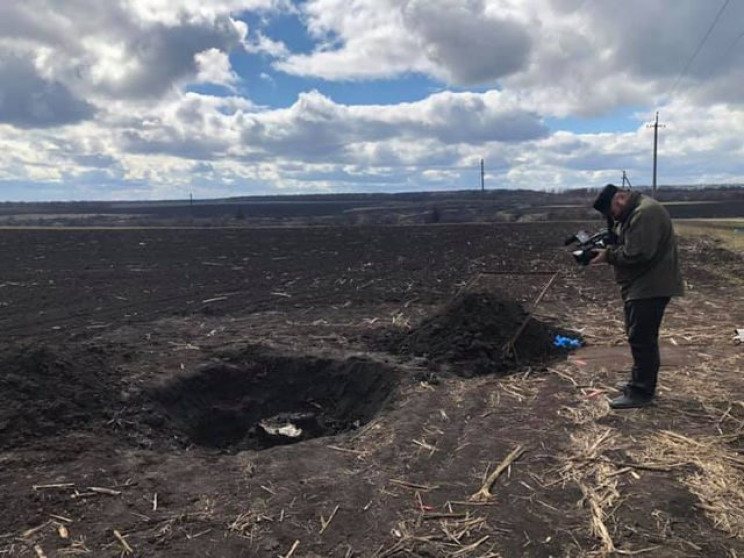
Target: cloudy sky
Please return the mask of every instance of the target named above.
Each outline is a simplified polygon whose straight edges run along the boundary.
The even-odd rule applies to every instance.
[[[660,113],[659,184],[744,183],[744,3],[740,0],[79,0],[0,0],[0,200],[86,200],[200,198],[277,193],[385,192],[480,188],[479,159],[485,159],[486,187],[544,189],[598,186],[627,174],[635,186],[651,182],[654,113]]]

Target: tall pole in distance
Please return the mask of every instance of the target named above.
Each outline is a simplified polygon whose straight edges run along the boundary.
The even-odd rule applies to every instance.
[[[484,161],[483,157],[480,161],[481,184],[481,191],[485,193],[485,178],[484,165]]]
[[[656,113],[654,127],[654,141],[653,164],[653,172],[652,193],[652,197],[656,198],[657,186],[657,164],[658,142],[658,110]]]
[[[657,184],[657,163],[658,141],[658,131],[659,127],[665,127],[662,125],[660,126],[658,119],[658,110],[656,113],[655,122],[648,127],[654,127],[654,139],[653,162],[653,169],[652,192],[652,197],[656,198]]]

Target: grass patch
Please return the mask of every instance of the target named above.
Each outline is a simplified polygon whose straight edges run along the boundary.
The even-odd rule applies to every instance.
[[[721,241],[725,248],[736,251],[744,251],[744,218],[742,219],[687,219],[674,221],[675,230],[679,235],[692,238],[704,236],[716,238]]]

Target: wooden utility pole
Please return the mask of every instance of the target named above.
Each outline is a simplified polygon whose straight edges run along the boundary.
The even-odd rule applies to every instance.
[[[481,158],[480,163],[481,186],[481,191],[484,192],[485,190],[485,179],[484,164],[484,160],[485,159]]]
[[[652,197],[656,198],[657,184],[657,163],[658,141],[658,131],[659,127],[665,127],[659,124],[658,117],[658,110],[656,113],[655,122],[647,127],[654,127],[654,139],[653,162],[653,169],[652,192]]]

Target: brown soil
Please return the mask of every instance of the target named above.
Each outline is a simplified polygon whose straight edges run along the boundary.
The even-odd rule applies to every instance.
[[[639,450],[652,448],[651,433],[674,432],[698,441],[722,434],[722,452],[739,452],[742,351],[729,340],[734,326],[744,325],[740,278],[744,269],[741,256],[724,251],[708,240],[683,242],[688,296],[670,306],[663,339],[664,363],[659,401],[654,408],[622,414],[608,412],[604,397],[629,364],[622,335],[621,310],[608,268],[578,268],[556,242],[574,231],[574,224],[234,230],[2,231],[0,245],[8,263],[0,277],[0,487],[0,556],[292,556],[296,557],[399,556],[575,556],[608,553],[607,539],[592,529],[592,502],[597,502],[615,548],[657,556],[724,556],[744,553],[744,542],[708,509],[715,506],[689,482],[700,464],[643,470]],[[561,271],[516,345],[517,360],[502,351],[551,276],[532,272]],[[496,480],[490,501],[471,501],[488,474],[519,446],[527,451]],[[579,331],[589,346],[567,356],[553,352],[554,332]]]

